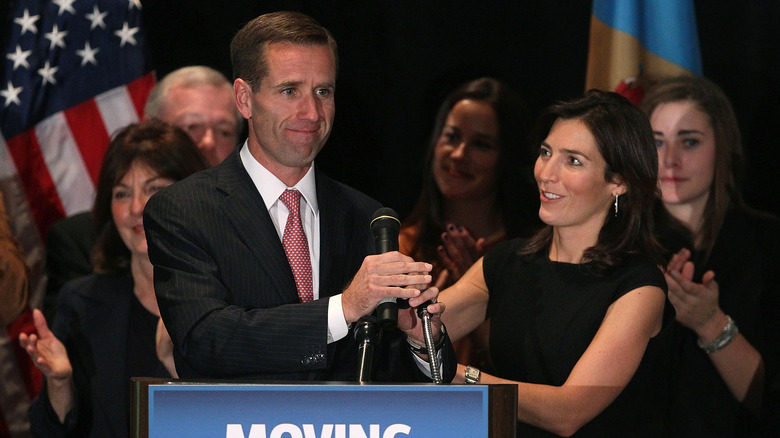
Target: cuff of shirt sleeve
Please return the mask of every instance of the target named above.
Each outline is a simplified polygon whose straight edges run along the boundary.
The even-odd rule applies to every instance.
[[[328,316],[328,339],[327,341],[329,344],[337,341],[347,336],[348,332],[348,326],[343,312],[341,294],[329,297]]]
[[[432,378],[432,374],[430,369],[430,365],[428,361],[421,359],[417,354],[411,353],[416,362],[416,364],[420,370],[420,371],[424,373],[427,377]],[[440,373],[444,372],[443,371],[442,353],[440,349],[437,353],[438,362],[440,365]]]

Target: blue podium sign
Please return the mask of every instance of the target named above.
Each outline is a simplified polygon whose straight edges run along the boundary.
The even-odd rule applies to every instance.
[[[489,413],[488,386],[480,385],[459,386],[427,385],[363,385],[317,384],[305,385],[283,384],[184,384],[169,383],[148,385],[148,437],[298,438],[325,438],[488,437]]]

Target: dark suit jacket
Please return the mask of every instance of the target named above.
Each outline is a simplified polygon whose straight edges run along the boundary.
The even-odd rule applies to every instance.
[[[70,280],[91,274],[93,270],[91,259],[91,252],[97,240],[95,225],[91,212],[85,211],[62,219],[54,223],[47,232],[46,241],[46,263],[47,285],[43,311],[48,319],[53,318],[56,309],[57,295],[64,284]]]
[[[374,241],[369,228],[373,214],[380,204],[367,196],[316,172],[316,184],[320,215],[320,299],[309,303],[299,303],[294,279],[280,240],[262,198],[242,164],[237,150],[218,166],[198,173],[155,194],[146,205],[144,219],[150,258],[155,267],[155,288],[162,316],[176,346],[177,370],[182,378],[209,377],[275,380],[356,380],[359,361],[357,345],[351,332],[338,342],[327,344],[327,298],[342,292],[359,268],[365,256],[374,253]],[[384,333],[374,361],[374,381],[416,381],[426,379],[417,369],[398,329]],[[455,372],[454,358],[444,359],[448,366],[443,378],[449,381]]]
[[[51,330],[66,346],[73,369],[73,376],[77,397],[73,408],[67,417],[64,425],[60,424],[49,402],[46,385],[32,404],[29,413],[31,430],[35,436],[48,437],[72,436],[85,437],[129,437],[130,393],[131,384],[126,378],[127,354],[126,350],[131,302],[134,298],[132,278],[128,275],[90,275],[67,283],[59,294],[57,315],[51,326]],[[164,372],[155,377],[170,377]]]

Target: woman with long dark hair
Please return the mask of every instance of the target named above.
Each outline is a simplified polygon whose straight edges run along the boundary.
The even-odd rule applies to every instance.
[[[452,339],[458,339],[489,317],[490,321],[490,351],[495,371],[491,376],[472,366],[460,366],[454,382],[475,383],[515,383],[518,389],[518,436],[663,436],[662,407],[656,402],[659,369],[656,365],[662,342],[661,332],[671,317],[665,310],[666,286],[661,269],[662,249],[653,235],[653,207],[657,196],[657,162],[651,129],[646,116],[622,96],[593,90],[581,98],[552,106],[540,119],[536,140],[538,155],[534,169],[540,204],[538,214],[546,226],[529,239],[511,239],[489,250],[456,284],[440,293],[439,300],[447,306],[442,318]]]
[[[448,95],[438,110],[426,158],[423,188],[415,208],[401,227],[399,248],[402,253],[433,264],[432,276],[440,290],[452,284],[489,248],[506,239],[531,235],[541,224],[532,206],[536,205],[538,196],[532,173],[533,158],[528,143],[531,116],[521,96],[506,84],[493,78],[480,78],[463,84]],[[460,363],[477,363],[485,369],[491,366],[487,349],[488,324],[483,324],[455,345]]]
[[[641,105],[650,119],[657,145],[662,206],[659,210],[659,234],[673,255],[669,261],[666,278],[669,286],[669,298],[676,311],[674,359],[676,365],[671,383],[670,424],[669,436],[757,436],[761,427],[760,415],[780,417],[778,370],[780,366],[780,272],[775,265],[780,255],[780,222],[777,218],[750,208],[741,197],[741,175],[744,158],[737,121],[728,98],[716,84],[703,77],[686,76],[666,79],[649,90]],[[767,436],[779,436],[776,429]],[[774,400],[774,407],[769,407],[768,400]],[[774,393],[767,391],[775,384]]]

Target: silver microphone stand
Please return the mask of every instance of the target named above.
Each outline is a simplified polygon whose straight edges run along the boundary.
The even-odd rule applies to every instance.
[[[418,310],[418,314],[423,322],[424,339],[428,353],[428,360],[431,372],[433,383],[438,385],[443,383],[438,356],[438,355],[435,349],[431,325],[431,316],[425,307],[428,305],[424,305]]]

